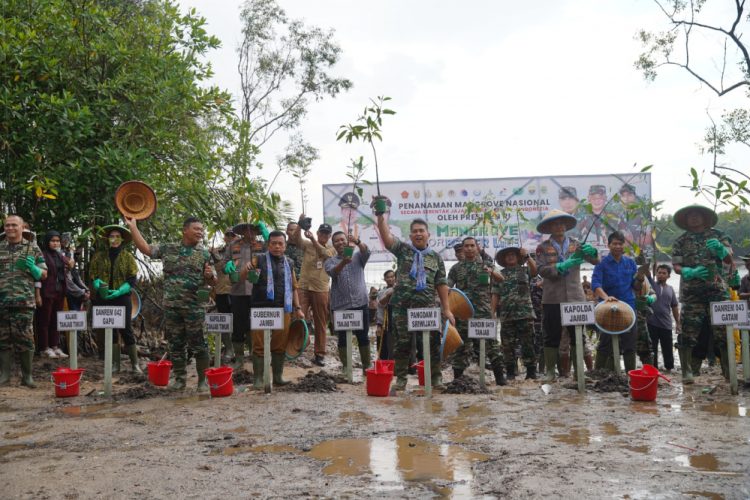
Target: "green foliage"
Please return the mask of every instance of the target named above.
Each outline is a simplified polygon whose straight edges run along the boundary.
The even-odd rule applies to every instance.
[[[357,159],[351,159],[351,163],[348,168],[351,169],[346,174],[347,177],[352,180],[353,187],[353,191],[356,192],[361,200],[363,197],[363,188],[357,184],[361,183],[369,186],[369,181],[363,179],[366,169],[366,165],[364,165],[362,155]]]

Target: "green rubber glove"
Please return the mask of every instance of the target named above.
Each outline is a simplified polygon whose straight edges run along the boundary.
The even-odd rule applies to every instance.
[[[705,247],[709,250],[711,254],[718,258],[723,260],[729,253],[727,249],[719,240],[715,239],[710,239],[706,241]]]
[[[646,297],[645,295],[645,300],[648,305],[651,305],[655,303],[656,301],[656,297],[652,295],[647,295]]]
[[[587,257],[592,258],[596,258],[598,254],[598,250],[594,247],[588,243],[584,243],[581,248],[582,253]]]
[[[566,272],[571,268],[580,266],[583,262],[583,259],[579,258],[570,258],[562,262],[557,263],[555,267],[560,274],[564,274]]]
[[[681,273],[682,277],[687,280],[691,280],[698,279],[705,280],[709,277],[709,272],[707,268],[701,265],[692,268],[688,267],[683,267]]]
[[[226,274],[230,274],[234,272],[236,272],[236,267],[235,263],[231,260],[229,261],[228,261],[224,267],[224,273]]]
[[[26,256],[25,261],[25,266],[33,278],[38,281],[42,275],[42,269],[36,265],[35,260],[33,256]]]
[[[728,285],[733,288],[739,288],[741,282],[738,270],[735,269],[735,270],[730,279]]]
[[[98,292],[99,289],[104,282],[100,279],[99,280],[98,278],[93,281],[93,285],[92,285],[95,291]]]
[[[269,235],[270,233],[266,225],[263,221],[259,221],[258,224],[257,224],[259,228],[264,241],[268,242]]]
[[[127,294],[131,291],[131,285],[125,281],[117,290],[110,290],[106,296],[106,300],[111,300],[121,296]]]

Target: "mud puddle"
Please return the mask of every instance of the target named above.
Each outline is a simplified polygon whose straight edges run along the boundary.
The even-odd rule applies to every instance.
[[[731,417],[748,417],[747,407],[742,405],[729,403],[722,403],[716,402],[710,404],[698,406],[699,410],[716,415]]]
[[[691,454],[679,455],[674,458],[674,461],[685,467],[690,467],[698,470],[714,472],[721,471],[721,466],[726,464],[719,461],[714,454],[708,453],[704,453],[702,454]]]
[[[454,445],[439,445],[411,437],[356,439],[339,439],[321,443],[311,449],[307,455],[317,459],[331,462],[322,469],[325,474],[357,476],[367,474],[374,475],[374,489],[380,491],[403,491],[408,483],[415,482],[421,484],[438,495],[444,496],[471,497],[474,475],[471,464],[490,459],[488,455],[469,451]]]

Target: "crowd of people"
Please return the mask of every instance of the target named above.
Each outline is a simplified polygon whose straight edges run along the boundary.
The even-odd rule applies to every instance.
[[[455,249],[459,261],[447,272],[441,255],[429,247],[430,227],[424,219],[413,219],[406,239],[393,234],[386,218],[390,203],[373,204],[379,242],[395,259],[394,269],[383,273],[384,288],[368,290],[364,275],[372,249],[357,235],[321,223],[314,234],[305,214],[282,230],[270,230],[261,222],[238,224],[224,232],[224,244],[216,249],[203,247],[205,226],[197,218],[186,218],[179,241],[148,243],[133,218],[125,218],[125,225],[105,226],[99,235],[103,243],[90,259],[86,283],[80,278],[70,246],[70,235],[47,230],[40,246],[19,215],[6,216],[0,248],[0,385],[10,384],[12,348],[20,354],[23,386],[35,387],[30,370],[34,352],[51,358],[65,357],[56,328],[56,311],[104,304],[125,306],[127,326],[119,331],[134,372],[141,372],[131,323],[131,296],[139,273],[131,244],[146,257],[161,260],[164,278],[164,311],[169,357],[173,364],[172,390],[185,390],[190,358],[195,358],[199,391],[207,390],[205,371],[209,365],[209,351],[202,326],[209,294],[213,292],[217,312],[233,313],[233,331],[222,338],[221,347],[225,361],[240,370],[249,356],[257,389],[261,387],[264,349],[263,332],[250,327],[250,310],[261,307],[284,308],[284,329],[274,332],[270,347],[274,385],[284,385],[283,371],[290,323],[304,319],[315,336],[311,361],[320,367],[329,365],[326,338],[332,311],[361,311],[364,327],[354,332],[363,371],[369,367],[374,357],[394,360],[395,390],[405,390],[411,365],[419,356],[431,357],[433,388],[442,386],[441,331],[434,332],[429,352],[422,353],[408,324],[408,309],[440,307],[442,319],[456,326],[463,342],[451,359],[454,379],[461,377],[476,358],[476,343],[468,338],[468,321],[455,318],[448,299],[453,287],[461,291],[472,304],[475,319],[496,319],[501,325],[501,339],[487,342],[488,362],[499,386],[525,372],[525,378],[534,380],[542,373],[548,383],[568,374],[577,349],[583,349],[586,368],[613,369],[615,363],[610,334],[599,330],[595,362],[588,335],[579,347],[572,327],[562,325],[561,303],[592,301],[628,303],[638,318],[630,329],[619,337],[625,369],[635,369],[636,362],[656,364],[660,345],[665,370],[674,369],[672,350],[674,319],[683,384],[693,383],[711,339],[728,377],[723,329],[711,327],[709,302],[729,299],[729,287],[738,288],[742,300],[750,298],[749,279],[739,280],[729,238],[714,227],[718,218],[713,211],[693,204],[676,212],[674,222],[685,231],[673,244],[672,265],[681,278],[679,298],[667,281],[673,269],[667,265],[651,266],[628,255],[628,236],[618,229],[606,235],[609,254],[600,260],[597,248],[572,236],[579,220],[563,210],[550,210],[535,228],[546,237],[533,254],[520,247],[507,247],[488,256],[472,236],[465,237]],[[595,266],[591,280],[581,280],[581,266],[585,261]],[[338,358],[345,359],[345,336],[338,336]],[[376,328],[376,352],[372,354],[369,333],[371,324]],[[119,370],[120,343],[115,341],[114,363]]]

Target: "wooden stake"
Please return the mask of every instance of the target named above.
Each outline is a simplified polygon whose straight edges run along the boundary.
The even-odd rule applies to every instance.
[[[110,328],[105,328],[105,338],[104,381],[104,393],[105,397],[111,397],[112,393],[112,359],[113,337],[113,330]]]
[[[430,339],[430,331],[422,331],[423,352],[425,387],[425,397],[431,398],[432,394],[431,375],[431,362]]]
[[[585,387],[584,364],[583,357],[584,353],[583,332],[583,325],[575,325],[575,335],[576,357],[575,361],[576,365],[576,369],[578,386],[578,390],[581,394],[585,393]]]
[[[733,333],[734,329],[734,325],[726,325],[727,347],[728,366],[731,395],[738,395],[738,384],[736,368],[736,360],[734,336]]]
[[[270,349],[271,337],[271,330],[265,328],[263,337],[264,349],[263,363],[264,367],[263,376],[264,389],[265,393],[270,394],[272,391],[271,362],[271,353]]]
[[[353,332],[350,330],[346,330],[346,359],[344,360],[345,368],[345,374],[348,381],[351,385],[353,382],[352,355],[352,338]]]
[[[741,347],[742,355],[743,373],[743,377],[745,384],[750,384],[750,346],[749,342],[750,332],[747,330],[741,330]]]
[[[481,337],[480,341],[479,364],[479,384],[482,389],[486,388],[485,378],[485,374],[486,352],[485,339]],[[471,342],[472,339],[468,339],[467,342]]]
[[[69,368],[73,369],[77,369],[78,365],[77,360],[77,352],[78,348],[77,343],[77,331],[69,331],[68,334],[69,360]]]
[[[617,375],[621,375],[620,358],[619,339],[619,335],[612,335],[612,343],[614,359],[614,370]]]

